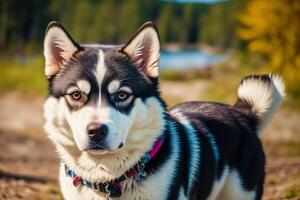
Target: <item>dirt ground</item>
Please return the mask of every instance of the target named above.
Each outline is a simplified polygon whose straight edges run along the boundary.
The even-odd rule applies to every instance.
[[[12,93],[0,96],[0,195],[0,199],[29,199],[33,200],[42,199],[61,199],[57,182],[58,160],[54,147],[47,138],[42,129],[43,120],[42,111],[43,98],[34,96],[26,96],[15,93]],[[288,111],[281,111],[276,116],[264,134],[263,139],[267,157],[267,164],[266,169],[267,175],[263,200],[267,200],[300,199],[300,156],[299,152],[300,128],[299,124],[300,120],[300,113]],[[163,82],[162,88],[162,92],[169,102],[176,102],[186,100],[195,100],[200,98],[199,94],[194,94],[182,95],[182,91],[201,91],[205,86],[205,82],[198,81],[185,84],[173,82]]]

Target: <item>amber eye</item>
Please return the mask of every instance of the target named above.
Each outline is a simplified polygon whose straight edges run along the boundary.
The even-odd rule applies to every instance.
[[[80,100],[81,98],[81,93],[77,91],[74,92],[70,94],[74,101],[75,100]]]
[[[125,92],[118,92],[117,95],[118,100],[122,101],[128,98],[129,95]]]

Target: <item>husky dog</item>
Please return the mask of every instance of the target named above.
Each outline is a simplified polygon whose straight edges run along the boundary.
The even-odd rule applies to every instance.
[[[191,102],[183,103],[168,109],[159,94],[159,67],[160,45],[158,33],[154,24],[150,22],[144,24],[126,45],[78,45],[58,22],[51,22],[48,26],[44,40],[45,74],[48,80],[49,94],[44,107],[46,121],[45,129],[49,137],[53,142],[61,159],[59,178],[62,194],[66,200],[87,199],[125,199],[174,200],[178,199],[221,200],[256,200],[262,197],[265,172],[265,158],[259,135],[279,106],[285,93],[282,78],[274,75],[252,75],[244,78],[239,86],[237,102],[234,106],[210,102]]]

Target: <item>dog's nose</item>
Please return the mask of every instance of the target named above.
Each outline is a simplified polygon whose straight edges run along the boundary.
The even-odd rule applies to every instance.
[[[104,124],[100,125],[99,125],[92,124],[87,127],[88,135],[91,140],[95,142],[98,142],[104,139],[106,136],[108,132],[108,126]]]

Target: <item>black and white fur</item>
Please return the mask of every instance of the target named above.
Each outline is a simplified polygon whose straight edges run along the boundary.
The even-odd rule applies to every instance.
[[[177,199],[238,200],[252,200],[261,199],[263,193],[265,157],[258,135],[266,125],[279,106],[284,94],[284,83],[280,77],[271,75],[255,75],[244,78],[238,89],[238,100],[234,106],[209,102],[189,102],[178,105],[168,110],[159,93],[158,69],[160,44],[157,31],[153,23],[145,23],[127,44],[114,46],[96,45],[78,45],[58,22],[53,22],[48,25],[44,42],[45,70],[49,85],[49,96],[44,106],[46,122],[45,129],[49,137],[54,143],[62,161],[59,178],[62,193],[65,199],[106,199],[106,195],[83,186],[73,187],[71,178],[65,175],[63,163],[83,178],[93,182],[105,182],[113,180],[135,165],[144,154],[151,149],[152,145],[160,135],[165,134],[164,144],[158,153],[146,166],[147,176],[138,181],[132,178],[124,182],[122,196],[118,199],[148,199],[153,200],[166,199],[173,200]],[[94,141],[94,135],[89,132],[96,130],[102,125],[106,125],[106,132]]]

